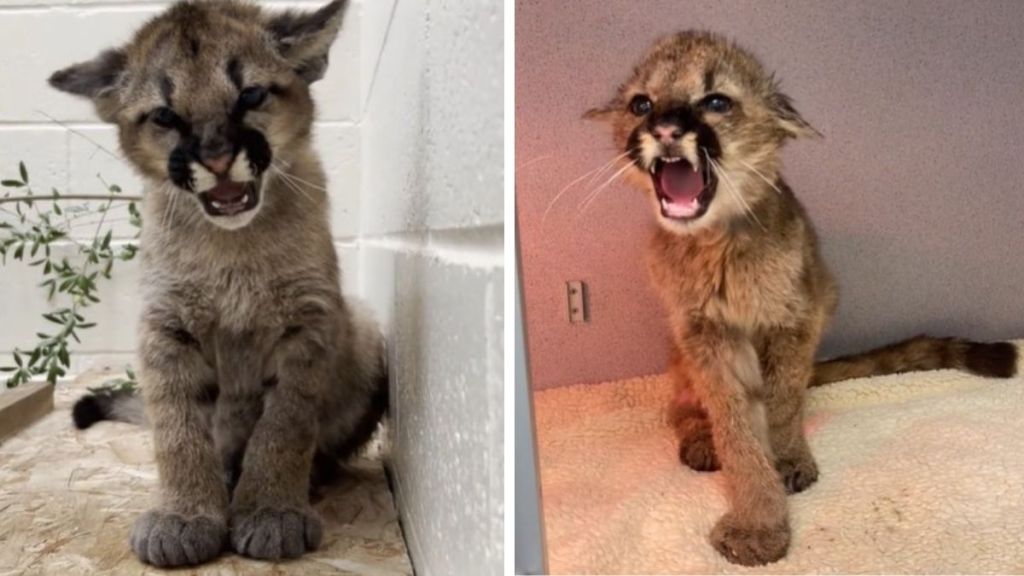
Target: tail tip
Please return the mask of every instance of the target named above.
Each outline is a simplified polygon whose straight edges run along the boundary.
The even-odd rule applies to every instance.
[[[1008,342],[982,343],[973,342],[968,344],[965,356],[965,366],[972,373],[983,376],[997,378],[1011,378],[1017,373],[1018,353],[1016,346]]]
[[[99,421],[106,419],[106,415],[102,405],[94,395],[88,395],[79,399],[73,406],[72,415],[75,427],[80,430],[86,429]]]

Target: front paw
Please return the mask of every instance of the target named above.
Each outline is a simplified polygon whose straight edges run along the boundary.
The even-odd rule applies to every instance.
[[[136,520],[130,536],[132,550],[142,562],[160,567],[171,567],[200,564],[218,556],[223,549],[226,539],[227,529],[223,521],[210,516],[199,516],[187,518],[177,514],[151,509]]]
[[[247,557],[269,560],[300,557],[304,552],[314,550],[319,546],[322,536],[322,522],[311,509],[304,510],[292,509],[277,509],[262,507],[254,510],[233,512],[231,519],[231,542],[236,552]]]
[[[730,512],[723,516],[713,529],[710,536],[711,544],[728,560],[734,563],[749,566],[763,565],[781,559],[786,553],[790,539],[790,532],[788,524],[784,519],[779,524],[766,526],[754,525],[740,520],[735,514]]]
[[[817,465],[810,453],[794,458],[780,458],[776,463],[776,468],[788,494],[798,493],[804,490],[817,480],[819,474]]]
[[[707,433],[695,434],[679,441],[679,458],[682,463],[693,470],[700,472],[717,471],[720,467],[709,429]]]

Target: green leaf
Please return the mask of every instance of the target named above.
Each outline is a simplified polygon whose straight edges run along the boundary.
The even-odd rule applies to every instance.
[[[24,187],[25,183],[15,180],[8,179],[0,181],[0,183],[3,187],[18,188]]]
[[[112,229],[108,231],[103,240],[101,246],[102,249],[108,249],[112,238]]]
[[[23,367],[23,363],[22,359],[20,355],[16,350],[13,354],[13,355],[15,362],[19,368]]]
[[[19,169],[22,181],[27,184],[29,181],[28,174],[24,162],[19,162]]]
[[[0,367],[0,372],[14,372],[18,368],[9,366],[7,367]]]

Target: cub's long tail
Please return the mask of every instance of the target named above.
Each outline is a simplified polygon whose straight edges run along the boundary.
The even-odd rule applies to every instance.
[[[849,379],[916,371],[943,369],[955,369],[986,377],[1009,378],[1017,374],[1019,362],[1019,352],[1014,344],[1007,342],[984,343],[952,338],[937,338],[921,335],[910,339],[866,352],[817,363],[810,386],[817,386]]]
[[[75,426],[79,429],[85,429],[102,420],[111,420],[131,423],[147,426],[148,422],[145,412],[143,401],[138,392],[120,389],[109,389],[93,392],[80,398],[73,407],[72,415]]]

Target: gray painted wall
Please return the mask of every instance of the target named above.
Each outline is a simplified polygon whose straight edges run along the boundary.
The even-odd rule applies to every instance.
[[[794,143],[785,151],[785,175],[810,212],[822,237],[823,251],[841,285],[841,307],[822,348],[825,354],[849,352],[922,332],[992,338],[1024,336],[1024,112],[1024,2],[987,0],[983,2],[858,0],[854,2],[755,0],[673,1],[592,0],[572,2],[516,0],[516,131],[517,195],[533,383],[538,388],[664,371],[667,337],[658,303],[648,288],[642,253],[653,219],[639,192],[624,185],[610,185],[582,215],[578,205],[594,185],[569,189],[541,227],[542,213],[560,188],[614,155],[607,132],[580,119],[581,112],[608,99],[655,36],[687,28],[705,28],[728,34],[753,51],[775,72],[806,118],[826,135],[824,140]],[[585,326],[570,326],[564,318],[564,280],[581,278],[590,284],[592,322]]]

